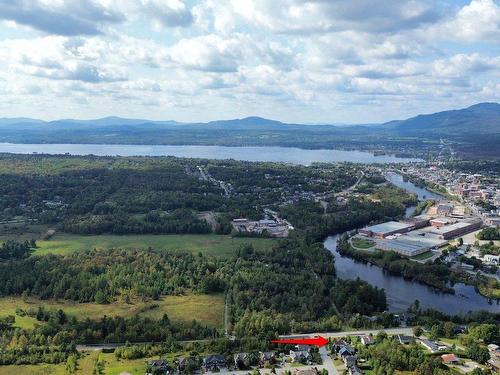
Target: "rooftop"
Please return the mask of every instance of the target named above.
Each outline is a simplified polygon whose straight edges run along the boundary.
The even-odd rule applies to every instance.
[[[404,223],[393,221],[383,223],[367,227],[365,229],[375,233],[388,233],[394,231],[405,229],[411,227],[411,225]]]

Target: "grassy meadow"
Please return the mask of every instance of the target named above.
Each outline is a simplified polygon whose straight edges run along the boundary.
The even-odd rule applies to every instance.
[[[19,297],[0,297],[0,317],[14,315],[16,319],[15,326],[28,329],[33,327],[37,323],[36,319],[26,316],[22,317],[15,314],[17,307],[24,310],[31,309],[37,309],[39,305],[50,310],[56,310],[61,309],[69,315],[81,319],[87,318],[94,319],[100,319],[103,315],[128,317],[138,315],[159,319],[166,313],[173,322],[189,322],[193,319],[210,326],[218,328],[223,328],[224,298],[223,294],[205,295],[188,294],[181,296],[166,296],[157,301],[127,303],[123,302],[114,302],[110,304],[81,303],[63,300],[41,300],[29,297],[26,301]]]
[[[103,353],[96,351],[82,353],[81,357],[78,361],[78,368],[75,375],[92,375],[96,359],[100,356],[101,361],[105,363],[104,375],[118,375],[126,373],[132,375],[144,375],[146,371],[146,367],[147,359],[127,360],[120,360],[116,359],[113,353]],[[59,364],[55,365],[49,364],[42,364],[38,365],[0,366],[0,375],[66,375],[65,364]]]
[[[70,254],[74,252],[92,249],[107,249],[111,248],[134,249],[145,249],[149,248],[162,249],[171,251],[188,252],[196,254],[200,252],[205,255],[221,257],[230,257],[241,246],[245,244],[251,244],[255,249],[262,250],[270,249],[276,244],[276,240],[260,238],[240,238],[223,235],[207,234],[195,234],[191,235],[187,234],[177,235],[100,235],[88,236],[60,233],[58,233],[48,240],[41,240],[37,241],[38,248],[33,255],[60,254]]]

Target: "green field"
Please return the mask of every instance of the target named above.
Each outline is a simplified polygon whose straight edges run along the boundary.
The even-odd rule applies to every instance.
[[[351,243],[354,248],[365,249],[367,249],[373,247],[375,244],[375,242],[371,240],[367,239],[357,238],[357,237],[352,239]]]
[[[78,362],[78,371],[74,374],[81,375],[88,375],[93,373],[94,365],[98,355],[105,364],[104,374],[109,375],[119,375],[123,373],[127,373],[133,375],[144,375],[146,370],[146,365],[147,359],[127,360],[119,360],[115,358],[114,354],[110,353],[90,352],[84,352]],[[66,375],[65,364],[53,365],[41,365],[1,366],[0,367],[0,375]]]
[[[416,260],[425,260],[431,258],[434,254],[433,252],[429,251],[426,252],[412,257],[411,258],[411,259]]]
[[[101,235],[89,236],[59,233],[48,240],[41,240],[37,241],[38,248],[34,253],[35,255],[58,254],[68,254],[79,251],[91,249],[107,249],[112,248],[135,249],[143,249],[152,248],[183,252],[190,252],[196,254],[200,252],[206,255],[224,257],[229,257],[241,246],[245,244],[251,244],[255,249],[262,250],[271,249],[277,242],[277,240],[261,238],[243,238],[212,234],[186,235]]]
[[[100,319],[103,315],[128,317],[138,315],[159,319],[166,313],[173,322],[190,322],[194,319],[204,324],[218,328],[223,328],[224,298],[223,294],[209,295],[202,295],[190,294],[183,296],[166,296],[157,301],[127,303],[121,302],[115,302],[107,304],[80,303],[69,301],[42,300],[30,298],[26,301],[19,297],[0,297],[0,317],[14,314],[16,319],[15,326],[23,328],[31,328],[37,323],[36,319],[26,316],[22,317],[15,314],[17,307],[24,310],[31,309],[37,309],[39,305],[52,310],[62,309],[69,315],[80,318]]]

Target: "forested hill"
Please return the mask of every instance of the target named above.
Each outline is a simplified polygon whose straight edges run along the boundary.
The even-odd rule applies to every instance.
[[[399,121],[392,121],[381,125],[380,128],[389,129],[397,132],[401,134],[414,135],[420,135],[424,132],[431,134],[437,134],[448,137],[456,137],[465,136],[471,134],[489,134],[500,135],[500,104],[496,103],[480,103],[464,109],[445,111],[432,114],[422,115]]]

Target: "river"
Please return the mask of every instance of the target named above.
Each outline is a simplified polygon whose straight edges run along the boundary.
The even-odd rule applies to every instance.
[[[346,279],[354,279],[359,278],[373,285],[384,289],[387,296],[389,311],[398,312],[405,311],[417,298],[423,308],[432,308],[448,314],[468,313],[469,311],[484,310],[495,312],[500,310],[499,302],[492,302],[475,291],[474,287],[460,283],[454,285],[455,294],[449,294],[440,292],[423,284],[406,280],[402,277],[392,275],[378,266],[356,261],[346,256],[341,256],[336,250],[339,235],[327,237],[323,245],[335,256],[335,266],[338,277]],[[394,173],[387,173],[386,178],[396,185],[418,195],[419,199],[443,199],[439,195],[417,186],[410,182],[404,181],[401,175]],[[409,208],[406,213],[409,217],[416,207]]]
[[[294,164],[310,165],[315,162],[343,162],[366,163],[389,163],[422,162],[422,159],[410,158],[402,158],[390,155],[374,155],[368,152],[340,150],[330,150],[322,149],[316,150],[282,147],[242,147],[173,145],[125,145],[93,144],[22,144],[0,143],[0,153],[33,154],[31,153],[50,154],[92,155],[105,156],[171,156],[191,158],[224,159],[232,159],[246,161],[284,162]]]

